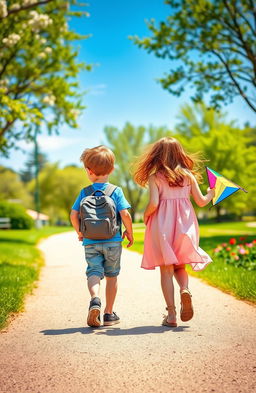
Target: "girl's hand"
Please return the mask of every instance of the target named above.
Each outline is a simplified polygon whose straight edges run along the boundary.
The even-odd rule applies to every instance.
[[[133,235],[132,233],[127,232],[127,231],[126,229],[123,233],[122,238],[123,240],[126,237],[128,239],[129,243],[127,244],[127,248],[131,247],[132,246],[134,242]]]
[[[211,198],[212,200],[215,195],[215,188],[212,188],[208,187],[207,192],[209,196],[210,194]]]

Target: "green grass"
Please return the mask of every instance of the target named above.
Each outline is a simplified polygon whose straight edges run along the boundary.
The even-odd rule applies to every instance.
[[[226,292],[230,293],[238,298],[256,303],[256,271],[249,271],[229,265],[213,257],[214,262],[208,265],[205,270],[198,272],[193,272],[189,266],[188,269],[189,274],[199,278],[211,285],[219,288]],[[229,223],[225,223],[200,225],[200,247],[202,248],[212,256],[212,251],[216,246],[218,244],[226,242],[232,237],[238,238],[245,235],[248,236],[247,241],[249,242],[256,238],[256,227],[249,227],[243,222],[233,222]],[[144,236],[145,224],[134,224],[134,232],[135,242],[130,250],[143,253]]]
[[[39,230],[35,229],[27,230],[0,230],[0,329],[6,325],[9,315],[22,309],[25,295],[30,292],[34,286],[34,282],[38,279],[41,266],[43,265],[43,259],[36,245],[40,239],[47,237],[53,234],[71,230],[71,227],[44,227]]]

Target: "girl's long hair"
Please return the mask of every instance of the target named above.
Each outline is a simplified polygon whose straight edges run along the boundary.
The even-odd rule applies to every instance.
[[[202,161],[197,154],[189,154],[185,152],[179,141],[172,137],[164,137],[154,143],[149,145],[142,154],[142,155],[138,157],[134,165],[134,179],[136,183],[143,187],[145,187],[148,181],[149,176],[153,174],[160,173],[166,178],[170,186],[183,186],[184,179],[189,177],[191,173],[196,177],[198,182],[200,182],[202,178],[200,174],[200,165]]]

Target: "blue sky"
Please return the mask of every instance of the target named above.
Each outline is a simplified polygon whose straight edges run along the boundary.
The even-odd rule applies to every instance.
[[[121,128],[128,121],[135,125],[147,125],[174,127],[180,106],[189,102],[189,91],[178,98],[166,92],[156,80],[168,71],[170,65],[168,60],[157,59],[153,54],[148,54],[134,45],[128,36],[136,34],[141,37],[149,35],[145,21],[153,18],[158,21],[163,20],[169,13],[170,8],[161,0],[131,0],[127,2],[115,0],[92,0],[87,9],[90,14],[89,18],[71,20],[70,27],[82,34],[92,34],[91,38],[80,42],[80,50],[79,59],[95,65],[93,72],[82,72],[79,77],[82,91],[89,91],[84,97],[84,102],[87,107],[79,121],[79,129],[70,129],[64,126],[60,130],[59,136],[51,136],[43,135],[39,140],[41,150],[47,154],[49,160],[53,162],[58,161],[62,167],[72,163],[79,164],[79,157],[82,150],[87,147],[92,147],[105,142],[103,130],[105,125],[111,125]],[[229,119],[238,119],[238,124],[243,125],[246,121],[255,122],[255,114],[238,98],[234,104],[224,107]],[[12,151],[9,160],[1,159],[1,164],[11,167],[17,170],[22,169],[27,157],[26,152],[31,151],[32,146],[22,142],[21,146],[25,152]]]

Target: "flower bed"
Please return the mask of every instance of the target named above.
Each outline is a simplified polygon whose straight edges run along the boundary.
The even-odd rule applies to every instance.
[[[213,250],[214,258],[221,260],[226,263],[238,267],[251,271],[252,270],[256,270],[256,239],[249,242],[246,241],[246,237],[241,237],[237,239],[235,238],[230,238],[228,243],[223,243],[219,245]]]

